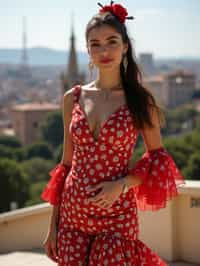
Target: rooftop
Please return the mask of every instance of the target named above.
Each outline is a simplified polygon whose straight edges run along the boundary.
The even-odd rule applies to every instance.
[[[56,109],[54,110],[60,109],[60,106],[59,105],[46,102],[31,102],[33,103],[18,104],[12,107],[12,111],[35,111],[48,110],[52,110]]]

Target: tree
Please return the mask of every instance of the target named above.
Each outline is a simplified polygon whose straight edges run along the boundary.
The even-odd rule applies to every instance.
[[[19,139],[14,136],[12,136],[0,135],[0,145],[4,145],[8,147],[17,148],[21,147],[22,146],[20,141],[19,140]]]
[[[187,165],[184,169],[183,172],[186,177],[187,175],[187,179],[198,180],[200,181],[200,152],[195,152],[195,153],[190,156],[192,157],[189,157],[189,160]]]
[[[52,161],[48,160],[38,157],[34,157],[34,158],[24,161],[21,165],[26,175],[27,176],[28,176],[31,183],[31,184],[40,181],[44,181],[46,182],[50,179],[49,172],[51,170],[55,163]]]
[[[193,150],[193,148],[185,143],[185,142],[181,137],[180,139],[174,138],[165,138],[163,142],[164,146],[173,158],[178,167],[181,169],[187,164],[188,158],[188,154],[191,154]]]
[[[11,148],[11,147],[0,144],[0,158],[8,158],[18,161],[22,161],[24,158],[24,152],[23,148]]]
[[[1,159],[0,162],[0,171],[1,175],[0,182],[0,212],[10,211],[10,203],[13,201],[17,202],[18,207],[23,207],[25,202],[25,201],[29,199],[29,182],[22,169],[15,161],[8,159]]]
[[[41,194],[44,188],[45,188],[46,182],[47,181],[39,181],[33,184],[31,184],[30,189],[30,199],[26,201],[25,206],[30,206],[41,203],[45,203],[44,202],[41,198]]]
[[[46,159],[52,159],[53,155],[51,150],[48,144],[49,143],[41,142],[36,142],[32,144],[27,146],[24,148],[25,152],[25,158],[28,159],[32,158],[33,157],[40,157]]]
[[[48,114],[46,120],[42,123],[40,127],[41,137],[43,140],[48,142],[52,147],[53,148],[55,148],[63,142],[63,122],[62,115],[60,111],[58,111]]]
[[[62,158],[63,150],[63,143],[59,145],[54,154],[54,158],[56,163],[60,162]]]
[[[196,130],[195,130],[190,134],[188,134],[184,136],[183,137],[184,140],[187,147],[189,145],[193,152],[196,150],[196,151],[200,151],[200,132],[199,132]]]

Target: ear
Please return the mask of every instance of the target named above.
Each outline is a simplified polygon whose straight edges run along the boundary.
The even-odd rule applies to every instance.
[[[128,43],[125,43],[124,46],[123,50],[123,54],[126,54],[128,50]]]

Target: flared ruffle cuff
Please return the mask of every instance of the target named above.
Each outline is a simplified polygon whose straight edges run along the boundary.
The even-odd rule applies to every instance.
[[[61,200],[61,196],[64,185],[65,180],[71,168],[71,166],[68,166],[61,163],[58,163],[49,173],[49,174],[51,177],[49,181],[45,187],[42,193],[41,192],[41,197],[44,201],[48,201],[49,203],[53,205],[57,205],[60,204]]]
[[[166,206],[167,201],[178,195],[178,186],[185,184],[184,177],[176,165],[172,157],[164,147],[161,147],[156,149],[150,150],[145,152],[142,156],[135,164],[133,168],[128,170],[128,174],[140,177],[143,182],[139,185],[133,188],[135,194],[138,208],[143,211],[149,210],[154,211],[167,207]]]

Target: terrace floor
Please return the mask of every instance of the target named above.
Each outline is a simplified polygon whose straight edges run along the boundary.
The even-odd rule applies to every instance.
[[[33,249],[35,250],[23,251],[18,251],[0,254],[0,266],[28,266],[26,265],[33,266],[55,266],[56,264],[47,257],[42,249]],[[200,265],[187,263],[185,262],[172,262],[174,263],[169,263],[169,266],[200,266]]]

